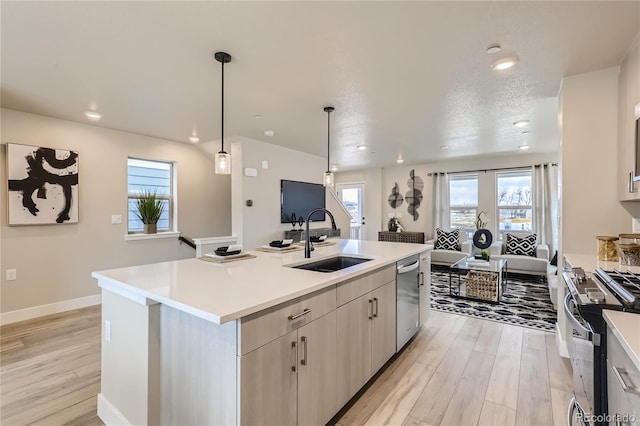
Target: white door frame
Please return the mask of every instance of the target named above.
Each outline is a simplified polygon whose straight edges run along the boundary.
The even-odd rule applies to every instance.
[[[365,182],[352,182],[348,183],[340,183],[336,184],[336,191],[339,199],[343,201],[342,191],[345,189],[360,189],[359,211],[360,213],[360,223],[356,224],[352,223],[350,228],[350,239],[356,239],[360,240],[364,239],[366,219],[365,184]]]

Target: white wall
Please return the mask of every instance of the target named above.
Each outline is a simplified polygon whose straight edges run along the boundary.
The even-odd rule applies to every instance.
[[[178,200],[178,230],[190,237],[228,236],[231,230],[230,207],[230,177],[215,176],[213,162],[192,145],[118,131],[10,110],[2,109],[0,117],[2,121],[1,142],[75,150],[79,152],[79,224],[27,226],[8,226],[6,203],[7,199],[6,150],[4,145],[1,150],[0,165],[2,169],[1,202],[0,252],[2,284],[0,309],[2,313],[81,298],[99,294],[97,283],[90,275],[92,271],[195,256],[195,251],[186,245],[180,245],[176,238],[135,241],[125,241],[127,209],[127,156],[177,162]],[[17,269],[17,280],[6,282],[5,269]],[[123,215],[123,224],[111,225],[112,214]]]
[[[479,157],[475,158],[417,165],[392,167],[382,169],[380,181],[375,180],[377,169],[360,171],[338,173],[336,179],[339,183],[360,182],[365,182],[367,186],[367,198],[371,192],[378,192],[377,196],[371,198],[377,199],[377,215],[380,219],[376,222],[372,221],[367,222],[368,232],[372,239],[377,239],[377,231],[386,230],[389,214],[401,213],[400,222],[406,231],[425,232],[427,239],[433,236],[434,232],[432,214],[432,178],[427,174],[435,172],[456,172],[469,170],[503,168],[513,168],[558,161],[558,156],[555,152],[541,154],[524,154],[512,156]],[[404,198],[409,188],[408,183],[410,170],[415,170],[415,175],[420,177],[424,182],[423,201],[418,209],[419,217],[415,222],[412,216],[408,213],[406,201],[397,209],[392,209],[387,200],[396,181]],[[494,232],[496,228],[496,211],[495,172],[489,171],[485,173],[479,173],[479,209],[486,211],[489,219],[488,228]],[[374,213],[368,211],[369,204],[367,200],[367,216],[374,217]]]
[[[322,178],[326,168],[326,158],[321,157],[263,142],[246,138],[237,138],[231,145],[232,165],[232,198],[233,234],[239,237],[244,249],[250,250],[284,237],[284,231],[291,229],[291,224],[280,224],[280,179],[287,179],[322,184]],[[345,211],[331,206],[331,200],[327,199],[327,207],[334,215],[343,235],[348,235],[348,220],[345,227]],[[257,177],[248,177],[243,174],[244,168],[255,168],[258,172]],[[331,227],[329,220],[322,222],[313,222],[309,227],[314,228]],[[262,169],[262,161],[268,161],[268,169]],[[246,200],[252,200],[252,207],[246,205]]]
[[[561,228],[562,252],[596,255],[596,235],[617,235],[631,230],[631,216],[617,199],[617,151],[616,147],[618,131],[618,66],[598,71],[564,78],[561,89],[561,107],[562,167],[561,172],[562,194],[561,211],[562,224]]]

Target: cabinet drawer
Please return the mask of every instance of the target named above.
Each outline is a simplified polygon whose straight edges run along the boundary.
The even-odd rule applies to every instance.
[[[341,283],[337,284],[337,306],[340,306],[363,295],[372,291],[377,288],[394,280],[396,276],[396,268],[394,263],[394,265],[381,269],[360,277]]]
[[[320,317],[336,309],[336,290],[335,285],[319,291],[264,310],[248,316],[241,319],[240,336],[238,354],[243,355]]]

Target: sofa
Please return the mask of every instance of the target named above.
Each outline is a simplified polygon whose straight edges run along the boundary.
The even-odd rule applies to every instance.
[[[557,280],[549,278],[556,272],[556,266],[550,265],[549,248],[546,244],[538,244],[536,234],[528,232],[506,232],[504,240],[495,241],[489,248],[491,259],[503,259],[507,260],[507,269],[508,273],[516,273],[540,276],[548,283],[551,299],[555,305],[557,292]],[[507,240],[511,240],[510,247],[507,247]]]
[[[473,246],[472,241],[468,241],[467,233],[465,231],[459,230],[457,240],[455,244],[455,249],[451,246],[448,248],[437,248],[437,239],[439,235],[438,228],[436,231],[436,238],[426,241],[427,244],[432,244],[434,248],[431,253],[431,264],[442,265],[448,266],[465,257],[470,257],[472,254],[472,250]],[[457,230],[449,231],[444,231],[440,230],[440,236],[447,234],[445,237],[450,237],[451,232],[455,232]]]

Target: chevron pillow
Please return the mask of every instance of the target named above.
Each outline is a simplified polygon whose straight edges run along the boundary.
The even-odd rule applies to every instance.
[[[506,247],[505,254],[518,255],[522,255],[534,257],[536,256],[536,248],[537,234],[530,234],[524,237],[519,237],[513,234],[507,233],[506,236]]]
[[[454,229],[453,231],[447,232],[437,228],[436,231],[436,236],[435,249],[451,250],[460,251],[459,240],[459,229]]]

